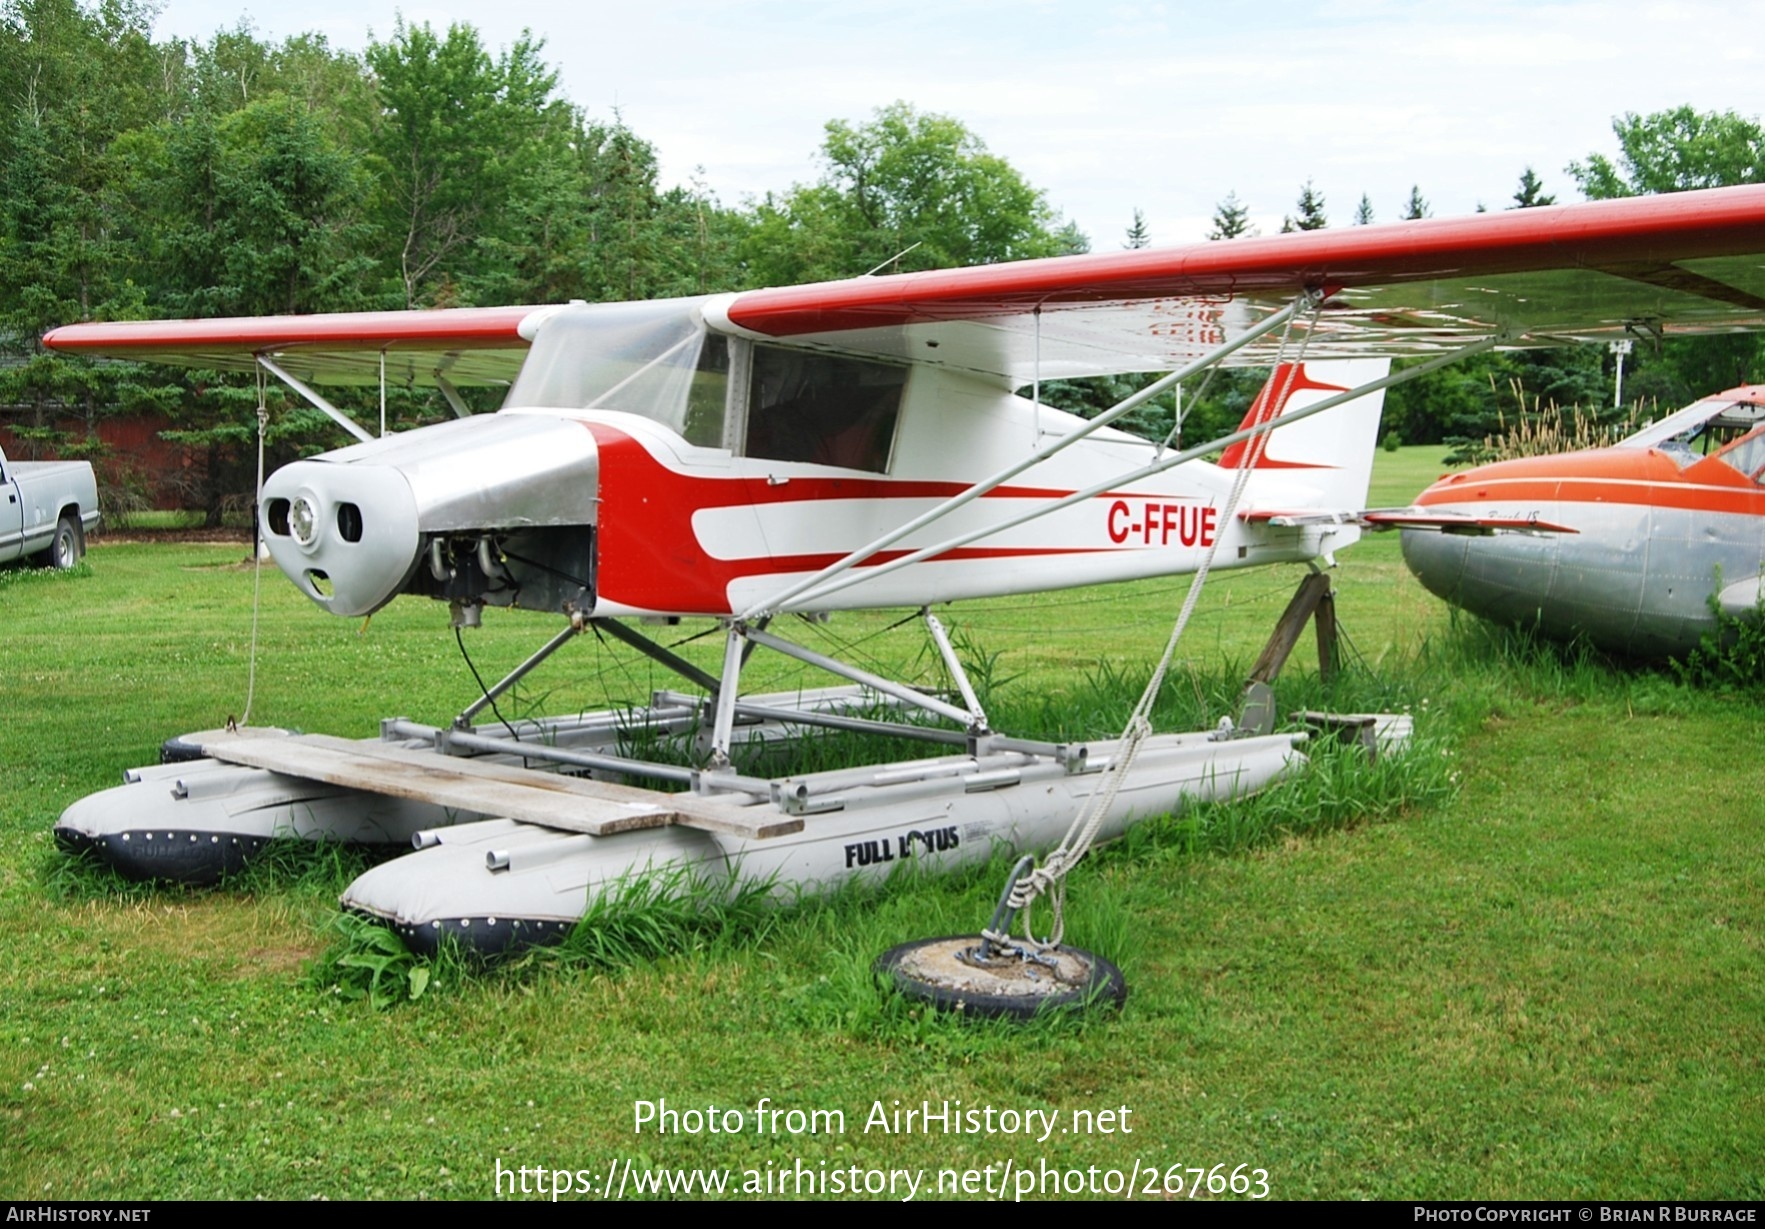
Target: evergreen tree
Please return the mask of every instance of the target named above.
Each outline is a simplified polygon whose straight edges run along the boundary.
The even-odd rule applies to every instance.
[[[120,135],[151,118],[160,102],[151,89],[158,60],[149,38],[151,13],[119,3],[92,12],[71,0],[13,0],[0,11],[0,405],[22,409],[37,440],[67,454],[80,443],[59,434],[58,419],[80,417],[90,440],[101,417],[113,409],[124,369],[48,352],[39,343],[43,333],[54,326],[84,320],[130,318],[142,314],[140,287],[126,278],[122,263],[128,251],[112,189],[112,150]]]
[[[1429,204],[1421,194],[1417,185],[1413,185],[1411,193],[1401,215],[1403,220],[1419,220],[1431,216],[1431,210]]]
[[[1123,246],[1130,250],[1137,250],[1149,247],[1151,242],[1142,211],[1137,206],[1133,211],[1133,220],[1126,232],[1126,240]]]
[[[1353,220],[1353,224],[1357,226],[1371,225],[1374,221],[1374,212],[1368,195],[1363,193],[1355,212]]]
[[[1213,220],[1213,228],[1206,237],[1210,240],[1228,240],[1254,233],[1250,223],[1248,208],[1239,202],[1234,190],[1217,205]]]
[[[1544,192],[1542,183],[1536,175],[1531,167],[1527,166],[1523,169],[1517,189],[1513,197],[1514,205],[1509,208],[1526,208],[1552,205],[1556,203],[1556,198]]]
[[[1296,216],[1283,217],[1282,233],[1322,230],[1328,226],[1323,195],[1315,190],[1312,182],[1309,178],[1302,188],[1296,204],[1297,212]]]

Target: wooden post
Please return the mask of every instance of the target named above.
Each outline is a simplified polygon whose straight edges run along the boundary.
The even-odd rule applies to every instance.
[[[1336,664],[1336,625],[1333,594],[1329,577],[1323,572],[1311,572],[1301,583],[1277,623],[1270,637],[1252,667],[1241,703],[1238,727],[1249,733],[1264,734],[1272,732],[1275,724],[1275,704],[1271,686],[1296,645],[1308,621],[1315,617],[1321,677],[1327,680],[1334,675]]]
[[[1326,590],[1318,602],[1314,615],[1318,654],[1320,680],[1329,683],[1336,673],[1337,661],[1337,629],[1333,591]]]
[[[1321,601],[1327,599],[1330,593],[1330,578],[1321,572],[1313,572],[1304,579],[1278,621],[1274,630],[1252,667],[1249,677],[1251,681],[1272,683],[1290,655],[1306,625]]]

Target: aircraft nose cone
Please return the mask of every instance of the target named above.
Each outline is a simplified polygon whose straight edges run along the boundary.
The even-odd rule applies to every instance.
[[[1461,604],[1469,538],[1430,531],[1402,530],[1401,545],[1405,562],[1411,572],[1431,593],[1453,604]]]
[[[276,564],[312,601],[340,616],[364,616],[380,608],[402,588],[416,564],[420,543],[416,503],[404,474],[389,466],[341,465],[302,460],[280,469],[264,486],[265,541]]]
[[[1499,622],[1545,626],[1548,631],[1560,627],[1568,636],[1585,629],[1586,612],[1554,598],[1553,585],[1560,572],[1559,542],[1550,534],[1500,533],[1493,536],[1469,536],[1405,530],[1402,543],[1406,565],[1428,590],[1454,606]]]

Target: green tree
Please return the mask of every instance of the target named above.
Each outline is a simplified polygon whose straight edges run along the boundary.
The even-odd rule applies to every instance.
[[[1367,194],[1363,193],[1357,206],[1353,220],[1353,225],[1359,226],[1370,225],[1374,220],[1374,211],[1369,198]]]
[[[442,38],[429,25],[407,26],[400,20],[390,41],[370,43],[365,58],[376,82],[377,110],[369,137],[379,189],[375,201],[376,222],[393,245],[386,264],[404,306],[453,303],[482,269],[483,241],[506,237],[515,188],[534,163],[565,150],[572,117],[568,104],[553,98],[557,75],[540,58],[542,43],[527,34],[493,60],[473,27],[455,23]]]
[[[1323,195],[1314,188],[1312,181],[1308,179],[1301,189],[1296,206],[1296,215],[1284,217],[1282,233],[1322,230],[1328,226]]]
[[[1757,119],[1746,119],[1733,112],[1699,112],[1684,106],[1644,116],[1628,113],[1612,122],[1620,152],[1616,163],[1599,152],[1569,164],[1567,170],[1587,199],[1604,199],[1751,183],[1765,182],[1765,133]]]
[[[1151,241],[1142,211],[1137,206],[1133,211],[1133,221],[1126,231],[1124,247],[1129,250],[1140,250],[1151,246]]]
[[[47,329],[78,320],[130,318],[142,312],[140,289],[122,274],[126,243],[119,231],[111,179],[112,147],[120,135],[144,121],[164,104],[151,85],[157,63],[149,35],[150,11],[117,0],[91,11],[69,0],[12,0],[0,7],[0,371],[0,404],[22,410],[38,438],[65,452],[79,442],[59,435],[56,421],[68,415],[82,419],[89,440],[101,416],[114,410],[127,370],[46,352],[39,341]]]
[[[1234,191],[1229,191],[1227,196],[1217,204],[1213,219],[1213,227],[1206,237],[1211,241],[1228,240],[1255,233],[1250,221],[1248,207],[1239,202]]]
[[[221,117],[201,107],[182,120],[138,131],[120,145],[133,177],[130,192],[138,207],[135,270],[157,284],[155,303],[169,314],[185,316],[295,314],[366,306],[372,258],[364,251],[369,232],[362,218],[367,186],[353,158],[331,138],[322,119],[285,94],[272,93]]]
[[[1514,205],[1510,207],[1519,209],[1556,204],[1556,196],[1544,193],[1542,182],[1536,175],[1531,167],[1527,165],[1521,174],[1517,188],[1513,196]]]
[[[1729,112],[1698,112],[1687,106],[1645,115],[1629,113],[1612,121],[1620,152],[1616,163],[1597,152],[1567,168],[1586,198],[1603,199],[1765,182],[1765,130],[1758,121]],[[1765,376],[1765,340],[1749,333],[1724,336],[1668,338],[1657,347],[1639,347],[1626,364],[1625,387],[1628,395],[1657,401],[1664,409]]]
[[[1413,185],[1412,190],[1401,214],[1402,220],[1419,220],[1431,216],[1431,207],[1424,197],[1420,193],[1418,185]]]
[[[903,101],[879,109],[868,123],[853,125],[839,119],[828,123],[820,157],[824,172],[817,184],[797,186],[782,196],[769,195],[752,208],[752,228],[742,251],[753,279],[770,285],[848,277],[875,269],[895,271],[958,267],[1067,253],[1078,234],[1062,225],[1042,194],[954,117],[920,112]]]
[[[185,117],[132,132],[117,144],[119,164],[125,167],[135,237],[131,267],[153,283],[152,307],[163,314],[186,316],[296,314],[361,307],[371,300],[374,261],[366,249],[367,229],[361,217],[367,187],[354,159],[331,138],[327,122],[284,93],[268,93],[222,116],[199,104]],[[210,373],[185,372],[163,378],[151,396],[173,424],[162,435],[201,452],[206,462],[186,497],[206,510],[210,525],[218,524],[230,495],[251,490],[256,394],[248,381],[219,379]],[[275,415],[272,439],[285,453],[333,441],[329,421],[303,408]]]

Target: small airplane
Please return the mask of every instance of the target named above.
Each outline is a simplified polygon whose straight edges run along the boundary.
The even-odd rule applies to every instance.
[[[1707,397],[1644,428],[1612,447],[1496,462],[1444,477],[1417,497],[1418,507],[1472,518],[1501,515],[1545,518],[1574,528],[1575,533],[1470,538],[1405,532],[1402,545],[1407,565],[1428,589],[1455,605],[1498,621],[1526,625],[1558,640],[1582,637],[1603,650],[1644,659],[1685,654],[1718,629],[1715,608],[1736,619],[1755,616],[1765,561],[1765,386],[1753,384]]]
[[[421,945],[448,933],[488,950],[569,926],[595,886],[664,862],[823,885],[912,857],[944,864],[1054,840],[1110,763],[1135,774],[1111,799],[1104,837],[1142,816],[1258,786],[1296,761],[1301,735],[1226,738],[1216,731],[1074,748],[994,732],[931,606],[948,601],[1261,564],[1327,562],[1369,526],[1494,533],[1555,528],[1527,504],[1469,511],[1446,505],[1368,513],[1363,508],[1383,389],[1484,349],[1617,337],[1638,326],[1664,333],[1765,329],[1765,186],[835,282],[669,301],[64,326],[44,338],[50,349],[274,375],[357,436],[359,444],[283,467],[263,487],[262,521],[270,555],[305,595],[334,615],[365,616],[402,593],[447,601],[455,628],[476,624],[486,604],[547,612],[565,624],[536,654],[443,728],[390,720],[377,741],[204,735],[198,763],[134,770],[130,783],[75,803],[56,833],[138,875],[209,880],[278,834],[413,841],[422,851],[368,872],[345,898]],[[700,695],[657,692],[648,708],[512,726],[473,722],[496,697],[589,626],[609,633],[690,680]],[[823,655],[777,634],[775,619],[873,606],[917,607],[960,696],[942,697]],[[1239,430],[1187,447],[1141,440],[1111,426],[1146,401],[1221,364],[1270,367],[1271,379]],[[788,739],[806,726],[917,735],[960,755],[772,780],[740,770],[740,741]],[[324,383],[431,385],[453,404],[457,420],[374,439],[312,387]],[[789,697],[742,696],[741,667],[757,646],[829,671],[855,687]],[[1130,372],[1164,374],[1098,417],[1084,421],[1039,403],[1044,381]],[[712,617],[725,639],[722,671],[702,671],[629,624]],[[617,749],[630,725],[697,741],[697,768],[637,759]],[[466,383],[507,386],[500,412],[471,416],[456,389]],[[876,721],[876,695],[956,728]],[[669,795],[620,783],[647,777],[688,787]],[[1393,357],[1424,360],[1393,374]]]

